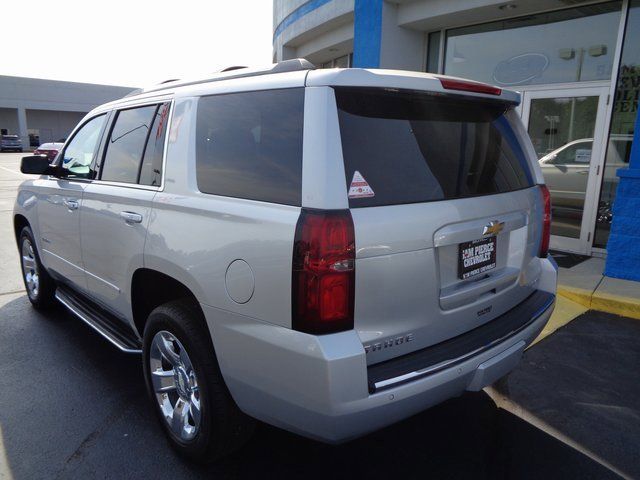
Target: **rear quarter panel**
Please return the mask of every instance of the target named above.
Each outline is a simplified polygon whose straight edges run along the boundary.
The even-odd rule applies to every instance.
[[[165,171],[165,190],[156,194],[149,224],[144,256],[144,267],[162,272],[180,281],[192,291],[200,303],[267,322],[289,327],[291,323],[291,271],[294,232],[301,208],[200,193],[197,187],[195,148],[195,125],[198,102],[193,98],[176,99],[175,113],[171,125]],[[253,282],[253,293],[248,301],[241,303],[234,301],[229,294],[226,279],[229,266],[236,260],[245,260],[252,272],[241,280],[248,288]]]

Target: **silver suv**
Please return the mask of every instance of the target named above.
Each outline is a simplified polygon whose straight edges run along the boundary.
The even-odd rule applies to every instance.
[[[21,184],[15,208],[15,229],[28,296],[36,308],[50,307],[55,298],[122,351],[142,353],[146,385],[162,426],[178,451],[200,461],[213,460],[239,447],[250,436],[254,418],[305,436],[337,444],[401,420],[467,390],[479,390],[514,369],[525,349],[543,328],[554,308],[557,268],[547,255],[550,221],[549,198],[532,145],[515,111],[519,94],[487,85],[424,73],[352,69],[314,70],[305,60],[292,60],[261,70],[243,69],[223,72],[213,78],[160,84],[94,110],[79,124],[52,165],[45,156],[24,157],[21,171],[40,175]]]

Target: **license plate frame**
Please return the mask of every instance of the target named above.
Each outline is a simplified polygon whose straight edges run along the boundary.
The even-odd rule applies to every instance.
[[[458,278],[464,280],[472,278],[487,272],[496,268],[497,248],[497,236],[491,236],[458,244]]]

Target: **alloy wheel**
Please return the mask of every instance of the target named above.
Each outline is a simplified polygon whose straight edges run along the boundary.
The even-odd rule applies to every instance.
[[[164,419],[170,429],[176,437],[183,441],[190,441],[197,435],[201,422],[201,397],[197,378],[192,363],[186,350],[181,342],[170,332],[163,330],[156,333],[151,343],[149,355],[149,368],[153,390]]]
[[[27,237],[23,241],[21,250],[23,273],[29,297],[33,299],[37,298],[39,291],[39,283],[40,283],[38,266],[36,260],[33,246],[31,242]]]

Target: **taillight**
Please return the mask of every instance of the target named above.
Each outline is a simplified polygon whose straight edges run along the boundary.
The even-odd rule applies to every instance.
[[[551,197],[547,186],[543,184],[539,186],[541,192],[544,209],[543,218],[542,237],[540,246],[539,257],[543,258],[547,257],[549,248],[551,229]]]
[[[501,95],[502,90],[500,88],[487,84],[477,82],[462,80],[441,78],[440,81],[444,89],[465,91],[495,95]]]
[[[354,313],[355,263],[355,238],[352,218],[349,210],[327,211],[303,209],[297,223],[293,251],[292,298],[292,327],[296,330],[313,334],[330,333],[352,329]]]

